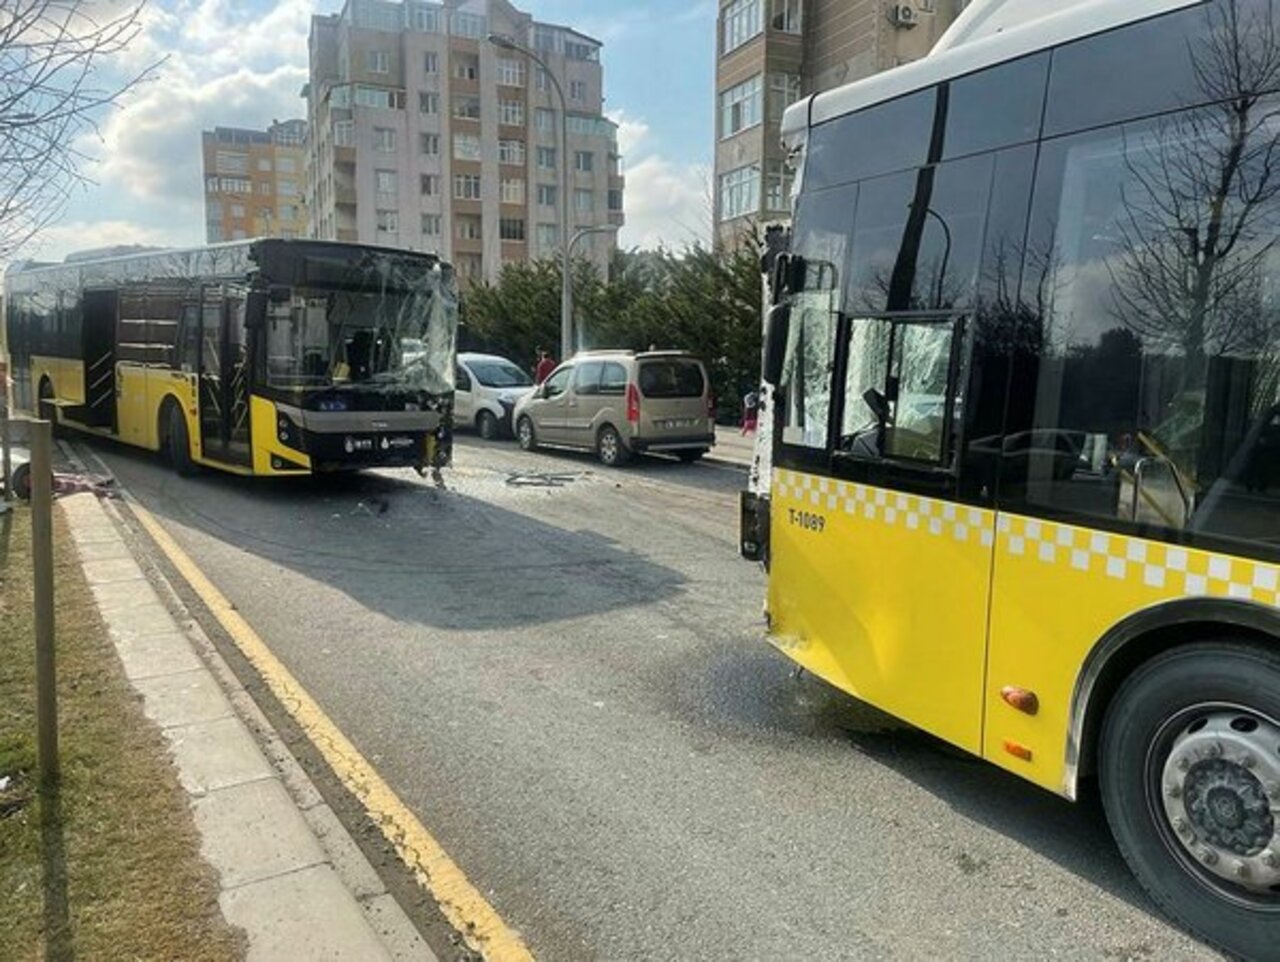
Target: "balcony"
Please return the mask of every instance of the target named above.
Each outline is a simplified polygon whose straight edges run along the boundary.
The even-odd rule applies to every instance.
[[[357,190],[352,186],[334,184],[334,198],[335,204],[343,206],[355,206],[357,203]]]

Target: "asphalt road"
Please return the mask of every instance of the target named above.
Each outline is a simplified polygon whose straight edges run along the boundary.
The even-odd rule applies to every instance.
[[[997,958],[1187,959],[1210,954],[1157,917],[1127,873],[1096,804],[1074,806],[964,756],[805,677],[761,641],[762,574],[736,557],[736,494],[744,475],[731,467],[654,460],[613,472],[575,455],[525,455],[510,445],[462,440],[444,493],[406,471],[294,483],[248,481],[209,474],[182,480],[149,457],[101,445],[94,449],[198,562],[542,960],[992,959]]]

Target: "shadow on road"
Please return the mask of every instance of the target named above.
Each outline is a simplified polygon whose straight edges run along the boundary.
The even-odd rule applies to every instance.
[[[293,479],[250,479],[207,471],[191,478],[179,478],[148,454],[94,442],[130,475],[122,481],[158,518],[179,523],[344,592],[371,611],[399,621],[458,631],[505,629],[584,616],[660,600],[679,591],[685,577],[591,532],[565,530],[458,491],[439,490],[415,477],[375,473],[345,474]]]
[[[656,668],[651,682],[680,713],[698,715],[704,724],[728,730],[737,737],[782,738],[781,751],[809,756],[796,742],[840,744],[912,781],[970,821],[1005,836],[1152,917],[1167,923],[1130,874],[1112,839],[1094,786],[1086,781],[1080,802],[1075,804],[1039,788],[840,691],[809,673],[796,673],[792,664],[762,641],[757,649],[700,661],[700,671],[691,659],[677,666],[666,664]],[[987,875],[991,884],[1012,885],[976,855],[958,848],[951,856],[960,877],[973,876],[976,885]],[[847,799],[837,791],[824,803],[843,807]]]

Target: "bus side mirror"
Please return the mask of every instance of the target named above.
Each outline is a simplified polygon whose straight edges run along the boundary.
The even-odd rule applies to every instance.
[[[785,303],[771,307],[767,317],[765,334],[763,375],[766,382],[772,385],[777,385],[781,379],[789,334],[790,306]]]

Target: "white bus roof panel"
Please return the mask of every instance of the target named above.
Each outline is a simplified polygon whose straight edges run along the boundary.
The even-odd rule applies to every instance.
[[[1129,23],[1206,2],[1202,0],[1086,0],[1064,7],[1059,0],[975,0],[940,39],[928,57],[802,100],[787,108],[782,125],[783,140],[789,143],[808,127],[1000,63]]]

